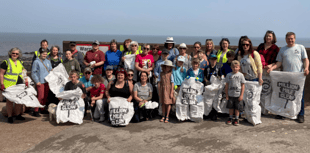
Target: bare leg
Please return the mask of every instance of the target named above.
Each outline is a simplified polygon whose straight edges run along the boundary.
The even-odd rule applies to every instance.
[[[22,105],[20,104],[15,104],[15,114],[16,116],[21,114]]]
[[[13,109],[13,102],[10,102],[7,98],[6,107],[8,115],[8,117],[12,117]]]
[[[167,109],[167,112],[166,117],[169,118],[170,111],[171,109],[171,105],[166,105]]]
[[[234,115],[234,109],[229,109],[229,114],[230,116]],[[238,110],[238,114],[239,116],[239,112]],[[236,109],[236,111],[237,111],[237,110]]]
[[[239,118],[239,110],[238,111],[236,108],[235,113],[236,118],[238,116]]]

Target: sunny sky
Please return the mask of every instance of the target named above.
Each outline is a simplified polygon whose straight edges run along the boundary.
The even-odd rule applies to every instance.
[[[257,1],[241,0],[191,0],[123,0],[31,0],[1,0],[0,5],[0,32],[52,33],[89,34],[145,35],[171,35],[194,36],[236,36],[247,35],[253,37],[261,37],[268,30],[272,30],[280,37],[284,37],[287,31],[294,31],[298,37],[310,38],[310,20],[309,16],[310,12],[310,0],[261,0]]]

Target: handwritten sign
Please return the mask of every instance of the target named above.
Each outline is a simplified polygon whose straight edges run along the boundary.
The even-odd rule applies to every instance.
[[[77,101],[78,103],[79,98],[73,98],[75,99],[70,100],[72,99],[65,99],[62,101],[63,105],[62,104],[60,110],[63,111],[68,111],[68,119],[70,116],[70,110],[77,110],[78,108]]]
[[[188,88],[183,88],[182,91],[183,91],[182,94],[182,98],[181,103],[183,104],[187,104],[196,105],[197,103],[195,99],[195,97],[198,93],[199,92],[195,89],[190,87]]]
[[[289,101],[291,101],[295,100],[296,96],[295,98],[295,92],[300,90],[300,86],[296,84],[293,84],[289,82],[277,82],[277,86],[280,88],[279,97],[280,98],[287,100],[286,101],[286,103],[284,107],[285,109]]]
[[[111,115],[110,120],[111,118],[111,124],[114,125],[125,124],[125,122],[124,115],[128,113],[130,111],[126,108],[122,108],[118,107],[119,108],[114,108],[110,109],[110,113]]]
[[[76,49],[81,52],[85,55],[87,51],[92,50],[92,44],[76,44]],[[99,45],[99,50],[103,51],[104,53],[110,49],[110,45],[105,45],[101,44],[103,45]]]

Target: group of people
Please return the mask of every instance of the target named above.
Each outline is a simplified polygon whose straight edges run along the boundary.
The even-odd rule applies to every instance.
[[[304,72],[305,76],[309,74],[309,62],[306,51],[304,46],[295,43],[296,35],[292,32],[288,32],[285,37],[287,45],[279,49],[276,44],[277,40],[274,31],[267,31],[264,37],[264,43],[261,43],[255,51],[251,40],[246,36],[242,36],[239,41],[237,50],[233,50],[229,48],[230,43],[229,39],[224,38],[219,42],[220,48],[218,51],[214,49],[215,45],[212,39],[206,39],[205,45],[207,49],[203,50],[201,42],[194,42],[194,52],[187,54],[188,46],[183,42],[177,47],[172,37],[168,37],[161,52],[158,45],[143,44],[140,51],[138,42],[127,39],[123,42],[124,50],[120,51],[117,46],[117,42],[114,38],[110,43],[110,49],[105,53],[99,50],[99,41],[94,41],[92,45],[92,50],[86,52],[85,56],[76,49],[76,42],[69,42],[70,49],[65,51],[63,55],[59,52],[60,48],[57,46],[53,46],[48,50],[48,40],[42,40],[40,49],[34,53],[31,76],[36,86],[38,93],[38,100],[43,105],[47,105],[50,103],[58,103],[59,101],[49,89],[49,85],[44,79],[58,64],[62,63],[69,75],[70,81],[65,85],[65,90],[73,90],[79,87],[83,92],[82,99],[83,97],[87,109],[89,104],[94,114],[94,118],[102,122],[106,119],[109,112],[108,105],[111,97],[121,97],[126,98],[128,102],[133,102],[134,106],[135,114],[132,120],[137,122],[150,119],[154,116],[153,112],[145,108],[144,104],[149,101],[155,101],[160,102],[162,109],[162,117],[159,122],[168,123],[172,105],[177,101],[174,93],[179,91],[183,81],[191,77],[205,85],[211,84],[211,76],[222,78],[226,77],[226,90],[227,108],[229,108],[229,118],[226,123],[237,125],[239,124],[239,103],[243,100],[244,86],[245,81],[255,81],[262,85],[263,83],[262,75],[269,75],[269,72],[282,66],[284,71],[291,72]],[[24,83],[28,86],[27,80],[23,80],[22,72],[24,68],[21,60],[22,52],[17,48],[13,48],[8,52],[9,58],[1,63],[0,76],[1,90],[16,84],[20,84]],[[7,101],[8,122],[13,124],[13,102]],[[134,67],[130,68],[124,66],[127,55],[135,55],[135,62]],[[302,98],[301,105],[301,110],[296,121],[304,123],[304,101]],[[21,112],[20,105],[15,105],[15,113],[17,121],[26,119],[21,116]],[[33,112],[33,116],[39,117],[41,113],[47,113],[45,109],[34,108]],[[217,112],[213,109],[209,115],[212,120],[217,120]]]

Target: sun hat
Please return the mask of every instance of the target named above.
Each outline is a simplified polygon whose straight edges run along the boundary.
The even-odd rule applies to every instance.
[[[176,43],[173,41],[173,37],[167,37],[165,44],[166,43]]]
[[[96,40],[92,43],[98,45],[100,44],[98,40]]]
[[[187,47],[185,43],[181,43],[179,47],[180,48],[186,48],[187,50]]]
[[[183,56],[178,56],[177,61],[180,61],[185,62],[185,57]]]
[[[167,60],[164,62],[165,63],[160,66],[168,66],[175,67],[171,61],[169,60]]]

